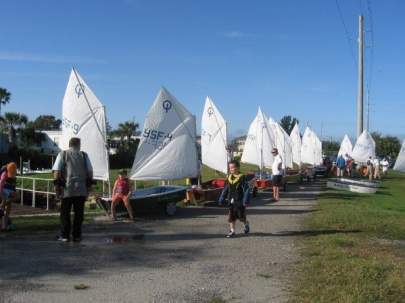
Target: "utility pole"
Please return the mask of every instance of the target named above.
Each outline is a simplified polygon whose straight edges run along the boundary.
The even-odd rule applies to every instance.
[[[370,92],[371,91],[367,90],[367,130],[370,131]]]
[[[357,137],[359,137],[363,131],[364,127],[364,116],[363,118],[364,111],[363,107],[364,103],[364,18],[361,14],[359,17],[359,26],[358,49],[358,84],[357,107]]]

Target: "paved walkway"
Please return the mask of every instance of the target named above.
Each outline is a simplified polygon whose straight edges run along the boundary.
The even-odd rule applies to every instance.
[[[299,262],[296,239],[314,232],[302,229],[302,219],[313,210],[316,195],[320,189],[319,184],[300,186],[291,186],[289,192],[282,194],[282,202],[270,203],[271,193],[261,193],[248,210],[248,217],[251,222],[252,233],[247,236],[241,234],[236,238],[227,240],[224,236],[227,232],[225,209],[193,207],[181,209],[175,218],[143,218],[134,223],[113,223],[100,219],[94,224],[85,227],[84,241],[80,244],[54,242],[54,234],[37,234],[33,236],[14,236],[0,237],[0,302],[53,302],[211,302],[215,298],[220,298],[226,302],[286,302],[289,290],[297,262]],[[88,289],[78,290],[73,287],[79,284],[87,285]]]

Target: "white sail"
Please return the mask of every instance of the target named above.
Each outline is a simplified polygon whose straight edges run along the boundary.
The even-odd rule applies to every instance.
[[[206,97],[204,109],[202,117],[201,140],[201,147],[202,163],[213,169],[220,171],[226,174],[227,172],[228,155],[227,146],[227,129],[226,122],[210,97]]]
[[[343,156],[349,155],[350,156],[352,152],[353,148],[352,144],[348,136],[349,135],[345,135],[343,140],[342,140],[338,154],[338,156],[342,155]]]
[[[316,134],[308,127],[306,127],[302,140],[301,155],[301,159],[302,163],[305,163],[313,165],[318,165],[322,163],[322,143]]]
[[[358,138],[352,152],[351,156],[356,162],[363,163],[367,162],[367,161],[370,157],[374,158],[375,156],[375,142],[370,133],[366,130],[363,131],[363,132]]]
[[[81,139],[81,149],[87,153],[91,162],[93,169],[93,174],[95,179],[107,181],[109,178],[109,169],[108,152],[106,140],[106,124],[105,111],[103,105],[95,95],[87,84],[76,71],[72,69],[69,80],[63,100],[62,117],[62,135],[58,146],[63,150],[68,149],[69,141],[72,137],[77,137]]]
[[[283,168],[292,168],[293,166],[292,155],[292,144],[289,136],[283,128],[276,122],[271,118],[269,118],[269,123],[272,129],[275,139],[275,144],[283,160]]]
[[[322,142],[318,136],[317,136],[315,132],[314,131],[315,141],[315,147],[316,145],[315,154],[315,165],[321,165],[323,163],[322,150]]]
[[[142,134],[142,138],[137,151],[131,172],[131,179],[138,180],[169,180],[178,179],[186,177],[197,177],[199,172],[196,144],[196,121],[194,116],[173,96],[163,87],[159,92],[146,117]]]
[[[394,170],[398,171],[405,172],[405,138],[402,144],[402,145],[402,146],[397,158],[394,166]]]
[[[301,164],[301,149],[302,143],[299,126],[297,122],[291,132],[290,136],[292,147],[292,154],[293,162],[300,166]]]
[[[261,110],[259,107],[256,117],[250,125],[243,152],[241,162],[248,163],[259,166],[260,170],[265,167],[270,168],[274,160],[271,151],[275,147],[274,138],[272,131],[267,118]]]

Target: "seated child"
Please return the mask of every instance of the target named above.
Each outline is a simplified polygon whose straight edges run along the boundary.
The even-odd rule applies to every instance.
[[[121,170],[117,179],[115,182],[113,189],[111,208],[111,213],[114,220],[116,220],[116,205],[122,201],[127,209],[130,219],[133,220],[133,214],[131,205],[129,200],[132,193],[132,188],[131,183],[127,176],[127,170]]]

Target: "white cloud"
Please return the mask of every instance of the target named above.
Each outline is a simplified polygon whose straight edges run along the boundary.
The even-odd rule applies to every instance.
[[[49,54],[36,54],[21,52],[16,52],[0,51],[0,61],[14,61],[27,62],[50,63],[60,64],[71,63],[69,64],[85,63],[96,64],[105,63],[105,61],[92,58],[88,58],[76,56],[55,55]]]
[[[234,30],[232,31],[227,31],[222,33],[223,36],[227,38],[240,38],[248,36],[248,35],[240,31]]]

